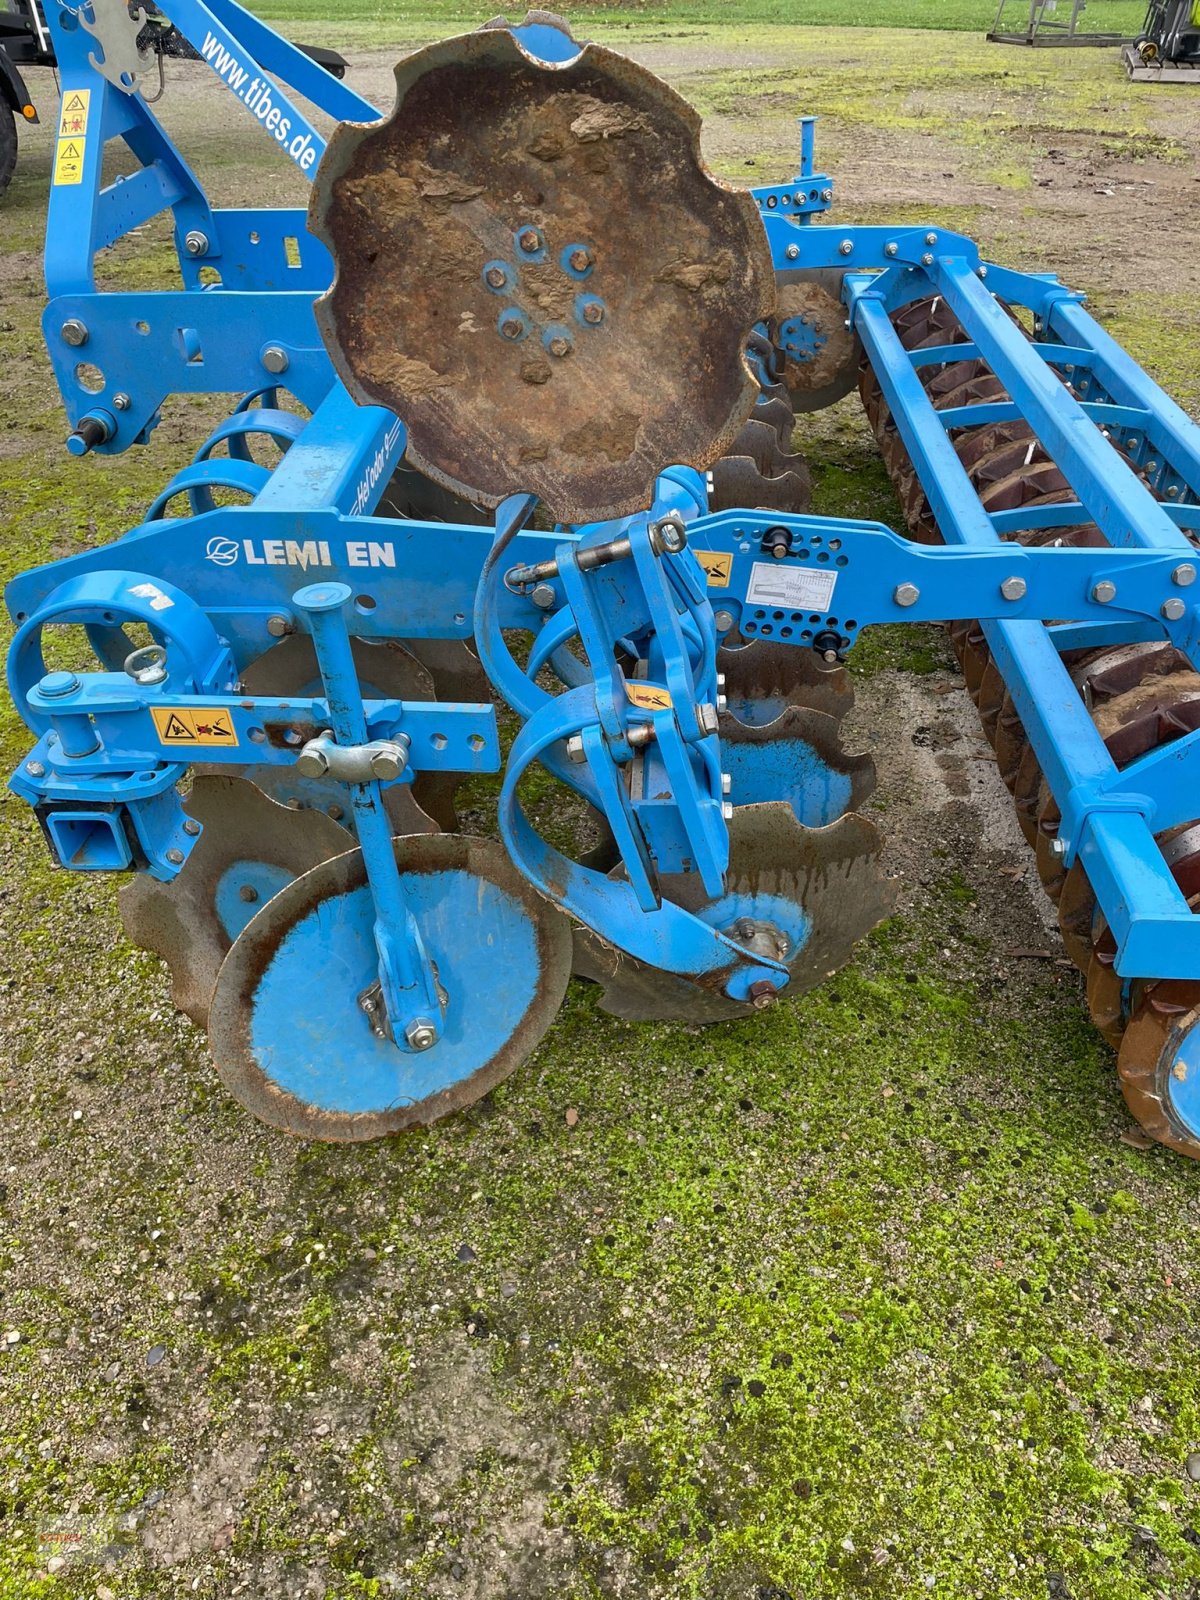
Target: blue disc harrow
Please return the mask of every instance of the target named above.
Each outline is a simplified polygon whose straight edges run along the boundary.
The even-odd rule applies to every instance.
[[[1157,1140],[1200,1154],[1200,787],[1195,534],[1200,530],[1200,433],[1055,279],[986,264],[972,241],[934,226],[836,228],[806,118],[795,179],[742,192],[716,182],[701,163],[696,113],[650,73],[538,12],[421,50],[396,68],[396,103],[385,116],[230,0],[176,0],[171,16],[245,114],[313,184],[310,209],[216,208],[141,94],[135,26],[122,0],[48,5],[64,92],[47,231],[45,336],[79,458],[144,445],[172,394],[228,393],[234,408],[125,536],[14,579],[8,689],[36,741],[12,778],[63,869],[122,873],[126,930],[169,964],[176,1003],[208,1031],[221,1080],[258,1117],[304,1137],[359,1140],[431,1120],[478,1098],[520,1063],[552,1024],[572,972],[601,986],[601,1004],[629,1020],[721,1021],[786,1002],[832,973],[893,902],[876,828],[861,814],[875,775],[839,738],[851,694],[844,661],[868,625],[946,621],[996,754],[1135,1116]],[[878,524],[813,516],[795,419],[859,387],[913,537]],[[182,286],[153,292],[100,289],[97,255],[165,212],[172,224]],[[459,820],[459,785],[492,774],[499,792],[491,837]],[[83,629],[89,661],[63,669],[63,629]],[[105,178],[105,151],[119,143],[122,175]],[[328,142],[299,100],[338,125]]]

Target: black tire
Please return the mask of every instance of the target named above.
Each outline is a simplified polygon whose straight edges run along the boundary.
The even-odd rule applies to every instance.
[[[15,114],[6,102],[0,102],[0,195],[7,189],[15,167],[18,148]]]

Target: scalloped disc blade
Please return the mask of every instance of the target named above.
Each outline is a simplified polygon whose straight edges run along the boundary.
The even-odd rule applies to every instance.
[[[670,463],[706,468],[728,450],[759,393],[743,353],[751,330],[774,306],[774,275],[765,233],[752,195],[717,183],[701,161],[699,116],[648,69],[593,43],[554,65],[536,60],[506,29],[486,29],[429,46],[396,65],[396,106],[384,122],[339,126],[315,176],[308,225],[335,258],[335,282],[316,306],[317,323],[340,377],[358,401],[390,407],[407,425],[409,461],[437,483],[480,504],[494,506],[511,493],[536,493],[559,521],[578,523],[629,515],[651,504],[656,475]]]
[[[275,802],[244,777],[205,772],[196,776],[184,808],[203,830],[178,875],[166,883],[142,873],[122,888],[118,901],[126,932],[132,942],[159,955],[171,970],[173,1004],[204,1027],[220,967],[235,938],[266,901],[296,877],[329,858],[354,847],[350,834],[319,810],[295,810]]]
[[[789,804],[775,802],[736,808],[730,827],[730,861],[724,894],[718,901],[703,901],[696,876],[664,879],[663,894],[725,930],[746,921],[752,939],[770,937],[766,952],[785,960],[792,978],[779,997],[792,1000],[817,985],[849,959],[854,945],[892,911],[894,884],[883,876],[879,860],[883,840],[868,819],[851,813],[827,828],[803,828]],[[709,1023],[750,1015],[755,1006],[714,993],[700,984],[635,960],[586,929],[575,931],[575,972],[603,984],[602,1008],[625,1020]]]

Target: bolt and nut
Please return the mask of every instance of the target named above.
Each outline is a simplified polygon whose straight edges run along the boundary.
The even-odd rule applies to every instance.
[[[583,763],[586,758],[582,734],[577,734],[567,739],[566,750],[568,759],[572,762],[578,764]]]
[[[130,409],[131,405],[131,398],[127,393],[119,392],[113,396],[113,403],[114,409],[124,412]]]
[[[1055,859],[1060,861],[1065,858],[1067,851],[1066,842],[1058,836],[1049,841],[1048,847],[1050,855]]]
[[[753,1008],[759,1010],[771,1007],[778,1000],[778,988],[768,980],[758,980],[749,987],[748,997]]]
[[[583,247],[578,247],[571,251],[568,258],[570,266],[574,271],[582,273],[587,271],[593,264],[593,258],[589,250]]]
[[[910,607],[916,603],[920,597],[920,592],[917,586],[908,581],[896,587],[893,596],[894,602],[901,607]]]
[[[490,266],[485,273],[485,280],[488,286],[495,289],[503,288],[507,282],[507,274],[504,268],[500,266]]]
[[[191,230],[185,236],[184,244],[187,254],[194,258],[206,255],[209,251],[209,239],[201,230]]]
[[[800,255],[800,249],[798,245],[794,244],[789,244],[786,248],[785,253],[786,259],[794,261],[798,259]]]
[[[562,358],[568,355],[572,348],[570,340],[563,336],[557,335],[549,339],[547,347],[551,355],[557,358]]]
[[[698,724],[703,734],[708,735],[714,734],[718,731],[719,723],[719,716],[717,706],[710,703],[703,703],[697,707],[697,718]]]
[[[721,777],[721,791],[723,796],[727,797],[731,794],[732,786],[732,775],[727,772],[722,772]]]
[[[64,342],[70,347],[79,347],[85,344],[89,337],[89,331],[85,323],[76,317],[67,320],[61,325],[60,334]]]
[[[405,765],[401,752],[397,750],[377,750],[371,754],[370,766],[373,777],[384,782],[392,781],[399,777]]]
[[[276,614],[269,617],[266,625],[269,636],[276,638],[281,638],[293,632],[293,624],[287,616],[280,614]]]
[[[605,309],[600,303],[593,301],[587,303],[583,309],[583,320],[590,325],[597,326],[605,319]]]
[[[839,245],[839,253],[844,256],[848,256],[853,252],[854,246],[853,241],[849,239],[843,239]]]
[[[25,767],[27,772],[33,777],[39,778],[45,775],[45,768],[43,762],[32,760],[26,762]]]
[[[899,254],[899,247],[897,243],[893,242],[889,242],[885,247],[885,255],[892,259]]]
[[[405,1038],[410,1047],[416,1051],[426,1051],[437,1042],[437,1032],[434,1023],[426,1018],[416,1018],[405,1029]]]
[[[536,253],[541,243],[539,232],[534,228],[528,227],[522,229],[518,235],[517,240],[520,249],[528,254]]]
[[[927,252],[922,255],[921,260],[923,265],[927,267],[934,266],[935,258],[931,252]]]

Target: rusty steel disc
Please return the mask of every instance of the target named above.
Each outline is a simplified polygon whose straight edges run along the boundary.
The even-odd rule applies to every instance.
[[[536,60],[507,29],[490,28],[429,46],[396,66],[396,107],[383,123],[344,124],[334,133],[314,183],[308,225],[333,254],[337,276],[316,307],[318,325],[339,374],[357,400],[392,408],[408,427],[407,461],[445,488],[489,507],[515,491],[537,493],[559,520],[577,523],[629,515],[651,504],[656,474],[671,463],[705,469],[728,451],[758,393],[743,351],[753,326],[774,309],[774,273],[761,219],[751,196],[715,181],[699,152],[700,117],[647,69],[593,43],[553,66]]]
[[[233,942],[262,905],[290,881],[328,859],[354,848],[353,838],[334,820],[316,810],[296,810],[275,802],[244,777],[207,772],[196,776],[184,810],[203,830],[177,877],[165,883],[140,873],[123,888],[118,901],[126,932],[132,943],[159,955],[171,971],[173,1004],[200,1026],[205,1026],[220,967]]]
[[[880,860],[883,843],[876,827],[864,817],[851,812],[828,827],[804,828],[790,805],[779,802],[736,807],[730,826],[730,861],[722,900],[705,903],[694,875],[661,880],[663,895],[721,925],[714,912],[728,906],[731,926],[748,919],[753,933],[747,948],[759,948],[753,940],[766,938],[765,950],[786,963],[791,979],[779,998],[793,1000],[819,984],[849,960],[855,944],[892,912],[896,885],[884,876]],[[575,929],[575,973],[603,985],[602,1009],[628,1021],[679,1021],[704,1025],[753,1014],[754,1005],[731,998],[703,983],[650,966],[613,947],[587,927]],[[800,938],[777,938],[768,919],[745,918],[745,908],[787,901],[801,910],[806,933]]]

